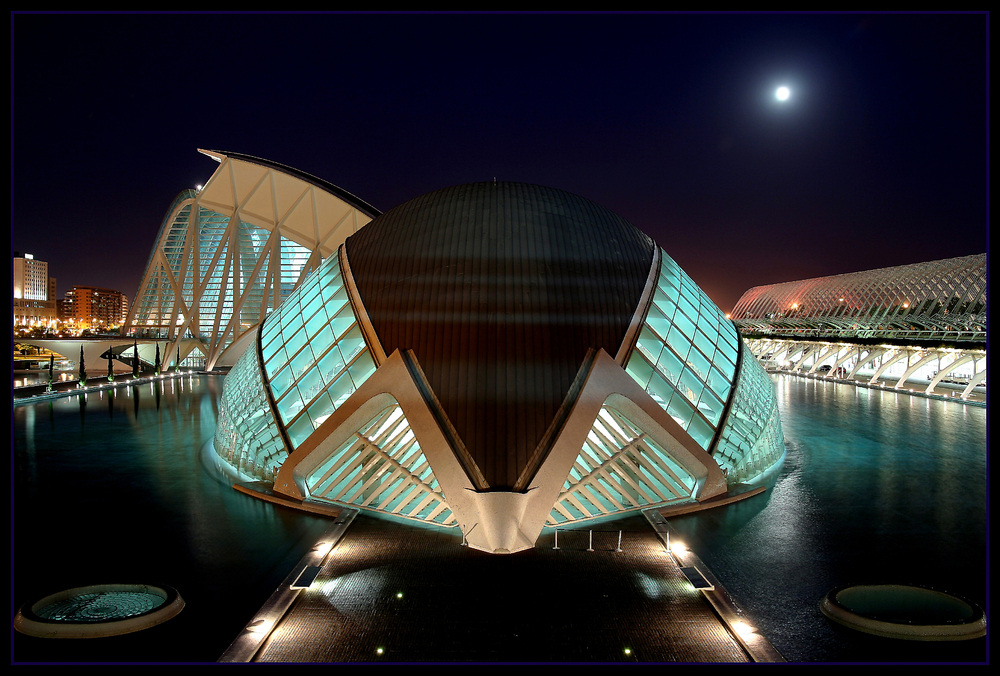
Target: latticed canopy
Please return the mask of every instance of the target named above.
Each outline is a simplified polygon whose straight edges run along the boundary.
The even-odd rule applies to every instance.
[[[732,316],[742,331],[772,335],[789,334],[849,338],[891,337],[985,342],[987,326],[987,260],[986,253],[962,257],[755,287],[747,291],[735,306]]]

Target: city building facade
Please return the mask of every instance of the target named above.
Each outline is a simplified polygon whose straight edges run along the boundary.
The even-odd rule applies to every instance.
[[[28,253],[21,255],[15,251],[12,263],[13,307],[13,326],[27,327],[36,326],[52,326],[57,319],[56,292],[56,279],[48,276],[48,263],[34,258],[32,254]]]
[[[128,297],[120,291],[104,288],[84,286],[73,286],[59,303],[59,318],[74,325],[78,329],[108,329],[122,327],[128,312]]]

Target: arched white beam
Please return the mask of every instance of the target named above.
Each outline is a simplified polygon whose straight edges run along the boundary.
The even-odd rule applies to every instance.
[[[204,187],[175,201],[164,222],[125,326],[126,335],[131,329],[161,332],[161,339],[171,340],[171,357],[179,361],[196,350],[205,357],[205,368],[214,369],[223,351],[260,321],[282,301],[283,282],[294,286],[322,259],[334,253],[339,245],[378,214],[377,210],[335,186],[275,163],[242,155],[201,150],[220,163]],[[296,280],[282,279],[282,249],[301,247],[309,252]],[[203,238],[203,227],[220,231],[214,239]],[[246,242],[248,229],[243,223],[254,227],[252,243]],[[188,344],[188,331],[201,345]],[[136,323],[137,315],[156,318]]]
[[[986,376],[986,370],[984,369],[974,374],[973,378],[970,379],[970,382],[960,395],[962,399],[967,399],[977,385],[985,380]]]
[[[889,351],[887,348],[880,348],[882,347],[871,350],[863,358],[860,354],[863,350],[859,349],[859,354],[858,362],[848,376],[848,379],[853,379],[862,368],[872,363]]]
[[[846,362],[853,358],[859,362],[863,351],[861,347],[847,346],[842,346],[845,348],[839,354],[832,365],[832,370],[836,371],[840,367]]]
[[[933,392],[935,387],[947,376],[958,367],[975,359],[972,354],[955,354],[953,361],[946,365],[942,365],[940,362],[941,355],[939,355],[939,368],[937,373],[932,379],[925,391],[928,395]]]
[[[887,358],[882,360],[882,364],[876,371],[870,380],[868,384],[876,384],[881,375],[891,366],[901,360],[906,359],[908,361],[911,351],[903,349],[897,350],[890,348],[886,351]]]
[[[894,387],[896,389],[902,389],[905,383],[909,378],[912,375],[923,366],[932,362],[939,357],[937,354],[933,352],[922,357],[919,357],[916,362],[910,364],[908,359],[908,367],[901,376]]]
[[[798,360],[793,367],[793,370],[800,370],[802,366],[809,357],[813,355],[814,351],[810,345],[806,344],[801,344],[802,351],[801,355]]]
[[[815,373],[820,366],[829,359],[836,356],[843,347],[840,345],[831,345],[827,346],[824,346],[811,367],[809,373]]]

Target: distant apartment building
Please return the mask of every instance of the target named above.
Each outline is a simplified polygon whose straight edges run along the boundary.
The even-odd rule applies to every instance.
[[[73,286],[65,295],[64,299],[59,304],[59,317],[64,321],[74,322],[79,328],[117,327],[121,325],[127,316],[128,308],[128,300],[125,294],[115,290],[103,288],[82,286]]]
[[[47,262],[36,260],[32,254],[21,255],[15,251],[13,258],[13,322],[17,326],[52,324],[57,320],[56,291],[56,278],[49,278]]]

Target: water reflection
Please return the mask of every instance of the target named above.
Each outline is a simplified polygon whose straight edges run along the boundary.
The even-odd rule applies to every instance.
[[[797,661],[842,661],[852,659],[983,659],[985,644],[899,647],[899,642],[874,642],[831,626],[818,610],[819,599],[836,585],[871,582],[898,582],[929,586],[965,596],[985,607],[987,510],[986,409],[960,404],[781,375],[775,379],[788,455],[772,490],[738,508],[670,520],[743,606],[749,610],[785,657]]]
[[[150,632],[97,642],[49,642],[19,635],[13,636],[15,660],[71,660],[214,661],[328,524],[326,520],[281,509],[240,494],[203,470],[199,451],[214,433],[223,378],[200,376],[133,385],[14,407],[13,441],[12,580],[15,607],[34,597],[76,586],[113,582],[161,583],[176,588],[188,604],[178,617]]]
[[[189,605],[176,619],[148,633],[97,642],[52,642],[14,635],[14,660],[71,660],[214,661],[330,522],[284,510],[242,495],[203,470],[199,451],[215,431],[222,378],[187,377],[17,406],[13,413],[12,587],[15,608],[31,598],[75,586],[119,581],[161,583],[178,589]],[[954,403],[784,376],[776,379],[788,454],[764,494],[728,507],[670,520],[685,541],[703,559],[786,658],[796,661],[983,659],[986,641],[931,646],[871,639],[831,625],[819,611],[819,599],[836,585],[901,581],[954,592],[986,606],[986,410]]]

